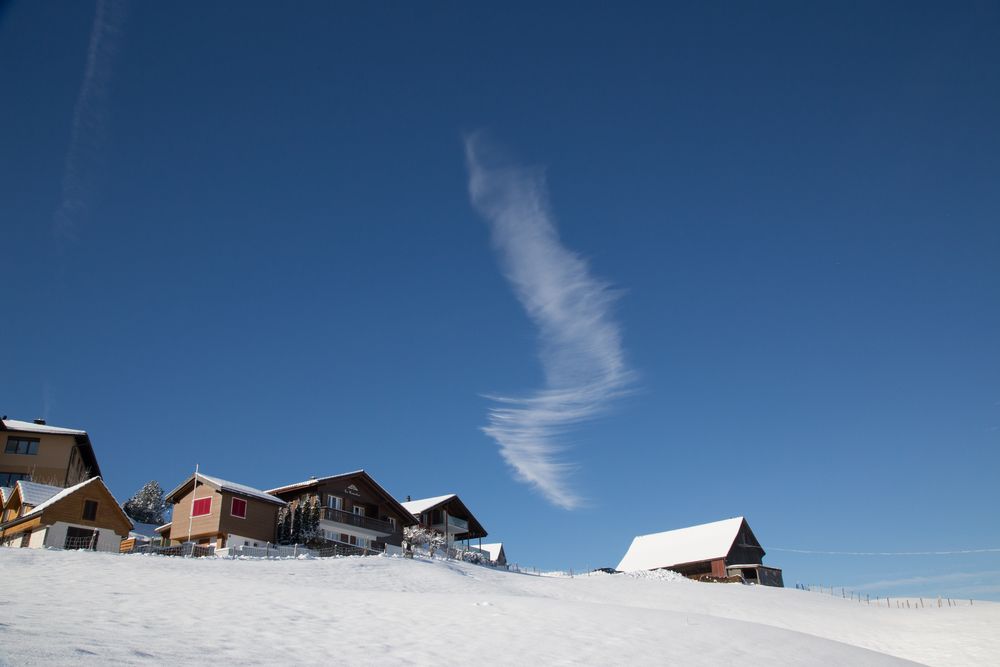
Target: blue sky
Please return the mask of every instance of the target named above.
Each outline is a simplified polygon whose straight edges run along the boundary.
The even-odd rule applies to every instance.
[[[745,514],[787,582],[844,585],[881,593],[952,593],[999,599],[1000,554],[882,557],[801,554],[776,550],[911,552],[997,548],[1000,460],[1000,189],[1000,9],[992,3],[700,3],[697,7],[446,3],[171,5],[105,3],[96,24],[94,4],[12,2],[0,7],[0,183],[5,254],[2,413],[89,430],[111,489],[123,499],[153,477],[169,488],[194,469],[262,487],[364,467],[399,497],[458,492],[520,564],[578,568],[615,565],[635,535]],[[493,431],[499,398],[527,401],[553,390],[578,392],[556,406],[594,419],[558,419],[539,431]],[[493,169],[489,201],[478,200],[470,176],[483,164]],[[524,209],[536,226],[505,236],[503,222]],[[556,314],[542,307],[541,293],[574,305]],[[482,137],[486,151],[469,158],[469,137]]]

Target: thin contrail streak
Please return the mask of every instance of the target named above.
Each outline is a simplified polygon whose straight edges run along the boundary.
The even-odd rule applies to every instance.
[[[971,549],[946,551],[923,551],[901,552],[865,552],[831,551],[811,550],[768,547],[768,551],[776,551],[792,553],[822,555],[859,556],[917,556],[940,555],[954,555],[988,553],[1000,553],[1000,548]]]
[[[70,142],[65,161],[60,202],[54,216],[53,233],[59,241],[76,238],[76,225],[88,207],[88,199],[100,158],[100,152],[106,137],[107,92],[114,55],[117,49],[116,41],[126,14],[126,6],[123,0],[98,0],[89,40],[85,70],[73,112]]]

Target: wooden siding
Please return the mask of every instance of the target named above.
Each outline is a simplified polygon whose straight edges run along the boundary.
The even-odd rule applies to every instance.
[[[0,536],[6,538],[12,535],[29,532],[41,525],[41,517],[36,517],[32,519],[25,521],[14,526],[11,526],[0,531]]]
[[[249,497],[222,492],[223,504],[221,510],[220,527],[219,532],[223,534],[234,534],[263,542],[275,542],[276,536],[277,517],[280,506],[276,504],[257,500]],[[235,517],[231,513],[232,501],[234,497],[247,501],[246,518]]]
[[[199,537],[210,536],[217,536],[220,532],[220,527],[223,493],[203,483],[198,483],[196,493],[198,499],[212,497],[211,512],[207,515],[190,518],[194,488],[187,490],[173,506],[172,521],[170,532],[170,542],[185,542],[190,537],[197,541]]]
[[[42,525],[51,525],[57,522],[63,522],[86,527],[112,530],[121,537],[126,538],[132,526],[120,509],[115,499],[100,480],[95,480],[42,511]],[[84,519],[84,505],[89,500],[97,502],[97,510],[94,520]]]
[[[33,480],[39,483],[62,487],[73,484],[67,484],[67,474],[70,467],[72,453],[76,448],[75,436],[70,435],[38,433],[10,430],[12,431],[0,431],[0,472],[12,473],[31,474]],[[7,441],[11,437],[38,440],[38,454],[9,454],[5,452]]]
[[[221,542],[226,534],[235,534],[264,542],[275,542],[277,514],[280,507],[276,504],[258,500],[253,498],[220,491],[206,484],[199,482],[197,489],[197,499],[212,497],[211,512],[207,515],[190,518],[192,502],[192,488],[183,494],[173,507],[172,522],[169,531],[170,543],[180,543],[188,540],[190,531],[190,538],[197,543],[207,538],[219,547],[226,546]],[[247,501],[247,515],[246,520],[231,516],[231,507],[233,496]]]
[[[727,564],[761,564],[765,552],[746,522],[744,521],[726,559]]]

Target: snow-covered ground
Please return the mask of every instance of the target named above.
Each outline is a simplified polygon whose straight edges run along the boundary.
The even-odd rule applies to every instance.
[[[906,660],[935,665],[1000,665],[1000,605],[986,602],[964,607],[885,608],[797,590],[690,582],[667,574],[542,577],[498,571],[463,563],[378,557],[271,561],[202,559],[0,548],[0,663],[9,665],[138,663],[313,664],[337,662],[442,665],[486,661],[498,664],[761,664],[856,665],[905,664]]]

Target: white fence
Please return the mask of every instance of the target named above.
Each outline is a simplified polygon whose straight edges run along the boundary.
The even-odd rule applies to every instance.
[[[257,547],[245,545],[240,545],[216,550],[215,555],[221,557],[278,558],[296,558],[300,556],[315,557],[317,552],[300,545],[272,545],[268,544],[263,547]]]

